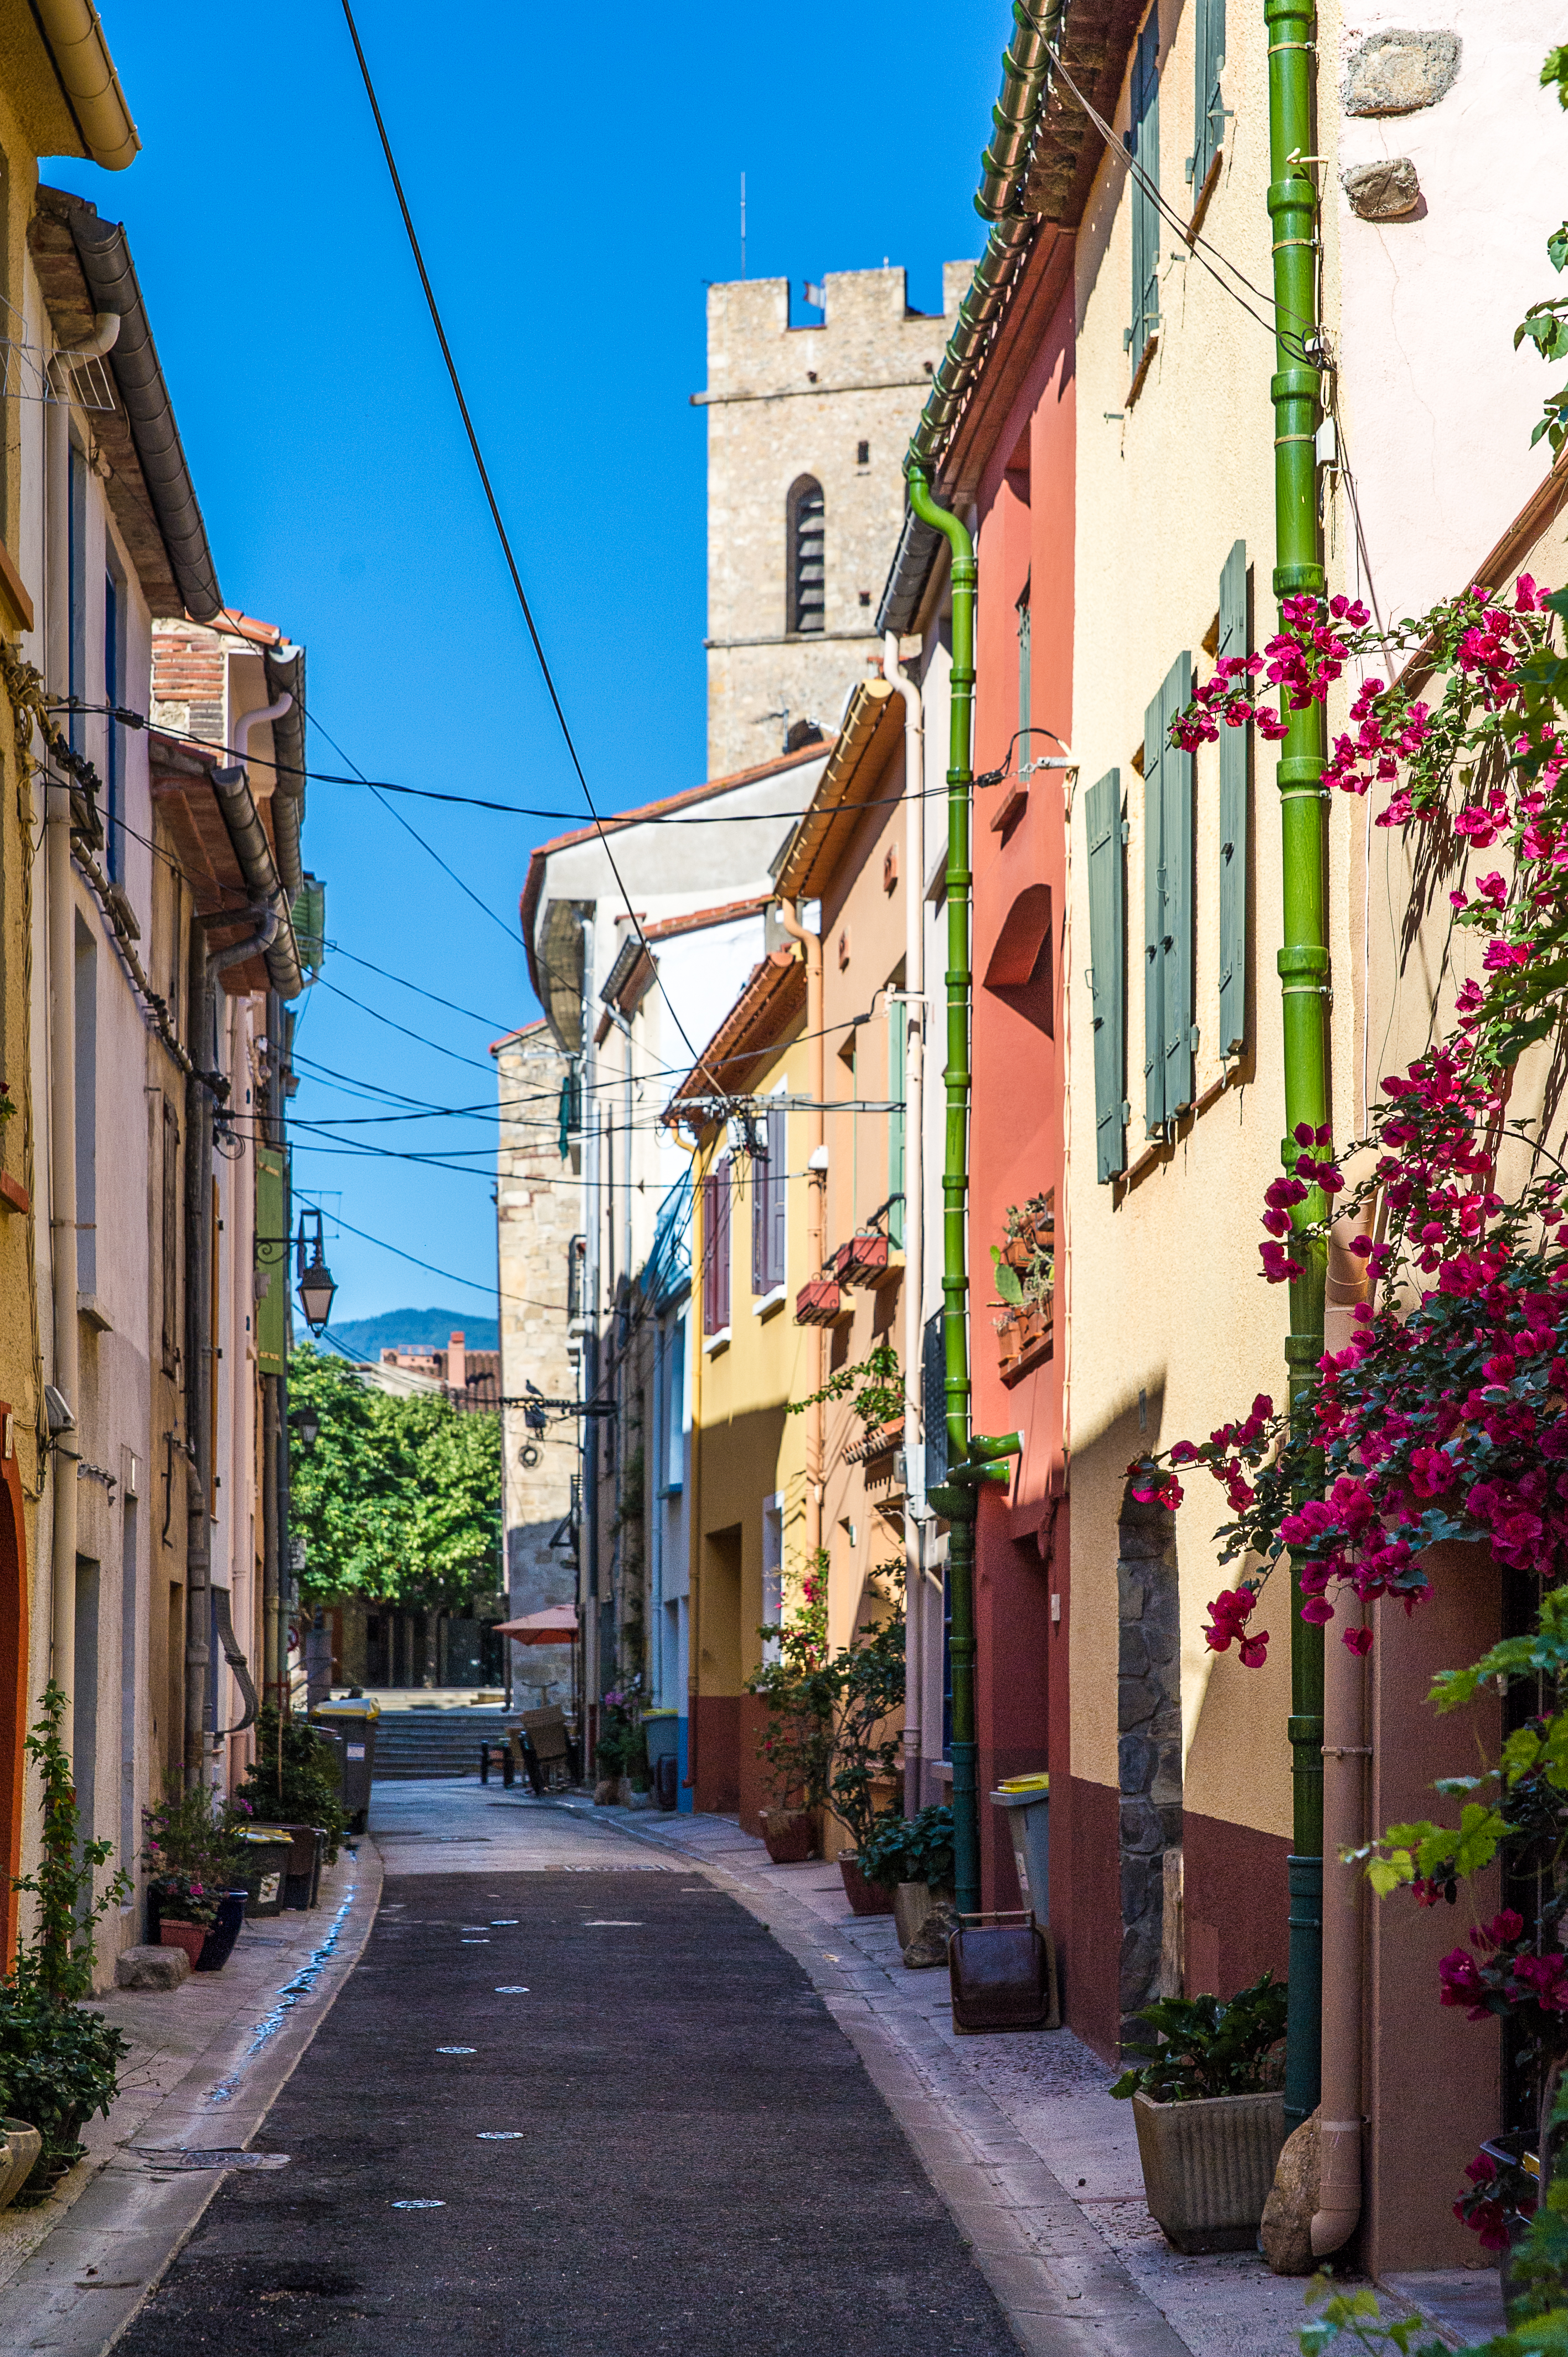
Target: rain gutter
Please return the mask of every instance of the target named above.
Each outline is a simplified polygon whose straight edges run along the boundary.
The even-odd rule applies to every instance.
[[[305,802],[306,655],[304,647],[285,645],[264,651],[263,665],[270,703],[286,695],[291,699],[290,708],[273,723],[274,785],[272,805],[277,868],[291,904],[303,888],[301,844]]]
[[[276,925],[263,947],[270,984],[285,1000],[298,996],[305,987],[305,976],[291,920],[289,901],[242,765],[214,769],[209,774],[229,836],[252,900],[276,916]]]
[[[123,225],[105,221],[82,199],[60,203],[57,194],[53,206],[69,228],[95,314],[117,314],[122,325],[106,361],[124,410],[158,529],[167,553],[175,585],[191,619],[209,623],[222,612],[222,599],[205,529]]]
[[[29,0],[31,12],[88,157],[107,170],[124,169],[142,147],[103,34],[101,19],[89,0]]]

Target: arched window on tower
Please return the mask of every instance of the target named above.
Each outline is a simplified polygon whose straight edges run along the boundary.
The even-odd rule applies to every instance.
[[[825,515],[823,492],[818,480],[803,476],[791,487],[787,507],[789,631],[800,634],[822,634],[825,626]]]

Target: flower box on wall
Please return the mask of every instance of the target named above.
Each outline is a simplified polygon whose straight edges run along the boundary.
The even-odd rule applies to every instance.
[[[905,1419],[901,1415],[866,1430],[862,1439],[843,1449],[843,1458],[846,1463],[866,1465],[895,1451],[902,1444]]]
[[[1040,1300],[1033,1300],[1007,1309],[994,1322],[998,1339],[999,1369],[1004,1382],[1010,1383],[1041,1363],[1052,1352],[1054,1330],[1054,1290]]]
[[[876,1232],[857,1232],[832,1255],[830,1265],[839,1284],[875,1290],[899,1273],[901,1264],[893,1257],[887,1235]]]
[[[823,1276],[811,1279],[800,1291],[796,1297],[795,1322],[803,1325],[831,1327],[837,1324],[847,1313],[847,1306],[843,1301],[839,1284],[832,1277]]]

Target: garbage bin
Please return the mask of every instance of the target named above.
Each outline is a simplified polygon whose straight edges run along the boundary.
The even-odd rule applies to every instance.
[[[1045,1926],[1049,1917],[1049,1774],[1040,1773],[1004,1781],[990,1795],[991,1804],[1006,1810],[1017,1878],[1025,1908],[1032,1909],[1038,1921]]]
[[[324,1829],[302,1824],[291,1824],[278,1829],[290,1838],[290,1854],[285,1875],[282,1905],[291,1910],[306,1910],[317,1905],[322,1858],[327,1846]]]
[[[312,1713],[312,1721],[337,1739],[340,1777],[339,1803],[352,1831],[365,1832],[374,1764],[379,1704],[372,1698],[360,1695],[320,1703]]]
[[[651,1786],[661,1808],[672,1808],[675,1801],[679,1729],[678,1714],[673,1709],[659,1708],[643,1712],[641,1725],[646,1740]]]
[[[289,1867],[293,1839],[287,1829],[274,1827],[252,1827],[242,1836],[244,1850],[243,1876],[248,1893],[247,1920],[277,1916],[283,1911],[285,1878]]]

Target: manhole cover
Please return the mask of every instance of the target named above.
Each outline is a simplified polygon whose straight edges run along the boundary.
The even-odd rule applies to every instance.
[[[401,2210],[428,2210],[446,2206],[444,2201],[436,2199],[406,2199],[392,2201],[392,2207]]]
[[[275,2169],[287,2166],[290,2156],[233,2148],[131,2147],[137,2157],[150,2167],[165,2170],[252,2169]]]

